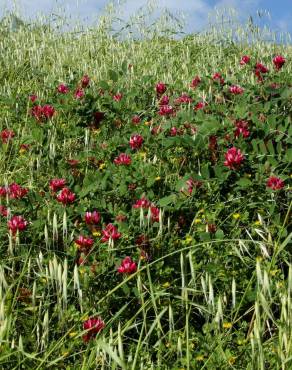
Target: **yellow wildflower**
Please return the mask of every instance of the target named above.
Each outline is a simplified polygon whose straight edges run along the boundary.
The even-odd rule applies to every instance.
[[[229,329],[232,328],[232,323],[230,322],[224,322],[223,325],[224,330],[225,329]]]
[[[241,217],[240,213],[234,213],[232,216],[233,218],[237,220],[238,219]]]
[[[235,363],[236,359],[236,357],[235,356],[231,356],[228,360],[228,362],[231,366],[232,365]]]
[[[193,238],[189,235],[187,235],[185,239],[185,241],[188,245],[189,244],[193,241]]]
[[[103,163],[99,165],[99,169],[102,170],[107,166],[105,165],[107,164]]]

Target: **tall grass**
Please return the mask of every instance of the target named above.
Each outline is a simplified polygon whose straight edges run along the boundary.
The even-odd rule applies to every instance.
[[[75,238],[66,211],[60,216],[49,203],[44,230],[40,231],[43,241],[41,246],[35,237],[30,246],[11,236],[1,241],[0,284],[0,364],[3,369],[170,369],[292,369],[292,275],[291,258],[283,259],[281,252],[289,247],[291,234],[276,241],[260,218],[252,233],[244,239],[213,240],[199,243],[186,240],[173,251],[138,267],[137,272],[121,281],[112,289],[102,294],[89,286],[88,272],[67,260],[66,253],[58,249],[62,241],[63,248],[69,248]],[[148,88],[147,78],[164,81],[182,90],[196,74],[209,75],[219,69],[227,78],[241,68],[237,62],[242,54],[252,54],[259,60],[281,53],[291,60],[292,49],[283,42],[277,43],[274,35],[251,24],[230,26],[230,19],[222,22],[219,13],[216,27],[211,27],[204,33],[176,39],[165,30],[176,26],[170,16],[151,26],[139,23],[140,35],[125,32],[122,38],[110,31],[116,15],[111,14],[102,18],[96,27],[59,32],[62,22],[58,25],[24,24],[16,31],[10,30],[8,21],[0,26],[0,58],[0,114],[2,127],[17,127],[17,139],[20,145],[30,134],[28,106],[25,115],[19,112],[18,98],[34,93],[45,100],[58,83],[86,74],[92,77],[93,86],[106,79],[110,70],[116,70],[124,63],[133,65],[131,72],[119,78],[119,88],[129,90],[136,88],[137,81],[144,77],[146,93]],[[40,179],[46,179],[57,164],[55,158],[60,154],[69,157],[76,152],[69,138],[59,141],[58,133],[52,125],[49,129],[48,148],[39,148],[39,155],[16,160],[12,152],[1,153],[0,169],[3,184],[11,182],[15,176],[28,179],[28,187],[37,191]],[[241,282],[242,277],[235,274],[224,288],[210,271],[198,269],[198,251],[212,249],[215,244],[231,253],[252,271],[248,281]],[[103,304],[120,301],[120,307],[106,317],[106,329],[88,345],[82,345],[82,322],[92,313],[87,311],[89,296],[94,296],[94,310],[98,315]],[[159,284],[153,275],[153,268],[172,259],[179,261],[179,279]],[[161,211],[158,231],[154,241],[159,247],[172,232],[173,223]],[[92,133],[84,129],[81,139],[85,150],[93,143]],[[255,83],[254,76],[242,70],[243,79],[250,84]],[[140,226],[141,232],[152,226],[141,215]],[[130,286],[135,290],[136,299],[124,299]],[[125,321],[120,320],[129,309],[133,316]],[[291,63],[287,63],[286,73],[291,75]],[[210,91],[203,91],[201,98],[211,95]],[[1,230],[5,230],[5,221],[1,221]],[[284,222],[289,222],[289,208]],[[66,119],[61,124],[67,126]],[[268,37],[272,42],[264,41]]]

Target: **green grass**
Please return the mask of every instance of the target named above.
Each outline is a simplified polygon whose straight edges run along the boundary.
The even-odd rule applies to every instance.
[[[136,26],[143,38],[114,37],[109,31],[114,14],[104,18],[98,26],[84,31],[59,32],[51,25],[23,25],[15,32],[1,24],[0,59],[0,129],[13,129],[16,135],[11,142],[0,146],[1,186],[16,182],[30,189],[27,197],[18,201],[3,197],[0,203],[31,222],[26,231],[13,235],[7,229],[7,219],[0,216],[1,253],[0,274],[0,367],[6,369],[289,369],[292,365],[292,284],[290,219],[291,215],[291,66],[292,48],[270,32],[258,29],[252,24],[222,23],[202,34],[191,35],[178,39],[163,31],[176,26],[172,19],[164,19],[149,28],[146,23]],[[178,111],[175,118],[158,117],[155,84],[160,81],[166,82],[169,96],[176,97],[186,91],[197,102],[203,100],[210,102],[205,111],[194,112],[190,104]],[[228,146],[224,135],[233,133],[233,120],[237,118],[249,119],[253,137],[246,140],[240,138],[233,144],[246,154],[246,167],[232,172],[222,165]],[[82,218],[86,210],[100,210],[103,223],[114,222],[123,236],[111,246],[100,242],[100,233],[91,235]],[[78,198],[73,205],[62,206],[49,191],[49,179],[64,177]],[[27,97],[35,93],[42,104],[53,104],[57,112],[53,119],[43,123],[36,122],[30,113],[32,105]],[[83,343],[83,322],[90,316],[101,316],[107,326],[89,343]],[[253,63],[260,60],[271,70],[263,84],[258,84],[252,65],[241,67],[239,62],[242,55],[250,55]],[[159,221],[153,223],[149,214],[131,207],[143,194],[160,208]],[[94,246],[81,265],[76,264],[80,256],[74,242],[80,233],[94,237]],[[123,278],[115,269],[127,254],[138,263],[137,272]],[[90,75],[91,82],[84,100],[76,101],[71,95],[84,73]],[[198,132],[173,138],[165,134],[173,126],[184,127],[185,122],[193,125]],[[266,179],[277,174],[285,181],[285,188],[275,192],[266,189]],[[136,152],[129,149],[128,140],[133,133],[140,133],[145,140],[142,148]],[[113,159],[123,151],[132,156],[132,166],[121,168],[113,164]],[[180,191],[190,177],[203,182],[203,187],[194,190],[192,194]],[[286,63],[280,72],[273,71],[272,58],[277,54],[285,55]],[[246,89],[244,96],[229,96],[226,85],[239,84]],[[218,148],[215,162],[210,156],[209,135],[218,136]],[[92,114],[100,109],[107,116],[98,127],[91,128]],[[211,76],[220,71],[226,82],[225,88],[211,82]],[[63,82],[70,86],[70,94],[62,97],[56,93],[56,87]],[[149,238],[150,247],[137,246],[137,237],[142,234]],[[204,80],[196,90],[188,87],[196,74]],[[166,130],[155,137],[149,129],[160,125]],[[75,170],[68,165],[67,160],[73,158],[81,161]],[[113,102],[111,94],[124,93],[121,103]],[[130,122],[135,113],[142,118],[137,127]],[[280,85],[274,96],[270,86],[273,81]],[[117,222],[115,217],[122,214],[128,217],[125,222]],[[208,232],[208,224],[216,224],[216,233]],[[29,144],[29,150],[19,152],[20,144]],[[141,249],[152,258],[140,258]],[[136,189],[129,191],[128,184],[136,183]]]

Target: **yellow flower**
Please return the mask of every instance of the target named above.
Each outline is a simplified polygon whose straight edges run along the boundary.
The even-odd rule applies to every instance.
[[[19,153],[19,154],[23,155],[22,154],[26,153],[26,149],[24,148],[20,148]]]
[[[159,176],[154,179],[157,181],[161,180],[161,177]]]
[[[139,152],[138,154],[137,152],[137,157],[142,159],[145,160],[147,153],[145,152]]]
[[[103,163],[99,165],[99,169],[102,170],[107,166],[105,165],[107,164]]]
[[[63,351],[62,353],[63,354],[61,355],[65,357],[69,355],[69,352],[67,351]]]
[[[167,288],[171,285],[170,284],[169,282],[165,282],[162,286],[165,288]]]
[[[236,357],[235,356],[231,356],[228,360],[228,362],[231,366],[232,365],[235,363],[236,359]]]
[[[70,332],[69,334],[69,338],[70,336],[71,338],[76,336],[78,333],[76,332]]]
[[[194,221],[195,224],[199,224],[203,221],[201,219],[197,218],[195,218]]]
[[[187,237],[186,235],[185,241],[188,245],[189,244],[193,241],[193,239],[189,234]]]
[[[100,237],[101,236],[101,232],[97,230],[93,230],[92,233],[93,237],[94,236]]]
[[[276,270],[271,270],[270,273],[271,276],[275,276],[280,270],[278,269],[274,269]]]
[[[204,360],[204,356],[202,355],[198,355],[195,359],[198,361],[203,361]]]
[[[101,129],[94,129],[93,132],[94,135],[99,135],[101,133]]]
[[[258,220],[254,222],[255,227],[256,226],[260,226],[262,224],[260,220]]]
[[[144,123],[146,126],[150,126],[152,123],[151,119],[150,121],[147,121]]]
[[[238,219],[241,217],[240,213],[234,213],[232,216],[233,218],[237,220]]]
[[[230,322],[224,322],[223,325],[224,330],[225,329],[229,329],[232,328],[232,323]]]

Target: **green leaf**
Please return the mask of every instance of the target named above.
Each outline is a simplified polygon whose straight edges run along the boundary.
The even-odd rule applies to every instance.
[[[99,84],[99,86],[104,90],[109,90],[110,88],[107,82],[103,80],[104,81],[100,81]]]
[[[175,194],[171,194],[171,195],[161,198],[158,203],[160,205],[158,206],[164,207],[170,204],[171,203],[175,202],[175,201],[177,197]]]
[[[109,70],[109,73],[108,71],[110,79],[114,82],[117,82],[118,80],[118,76],[117,72],[116,72],[113,70]]]
[[[219,229],[218,229],[215,234],[216,239],[220,239],[220,240],[224,239],[224,234],[223,230]]]
[[[243,188],[250,187],[252,184],[251,180],[250,180],[247,178],[243,178],[239,179],[236,183],[238,185]]]

